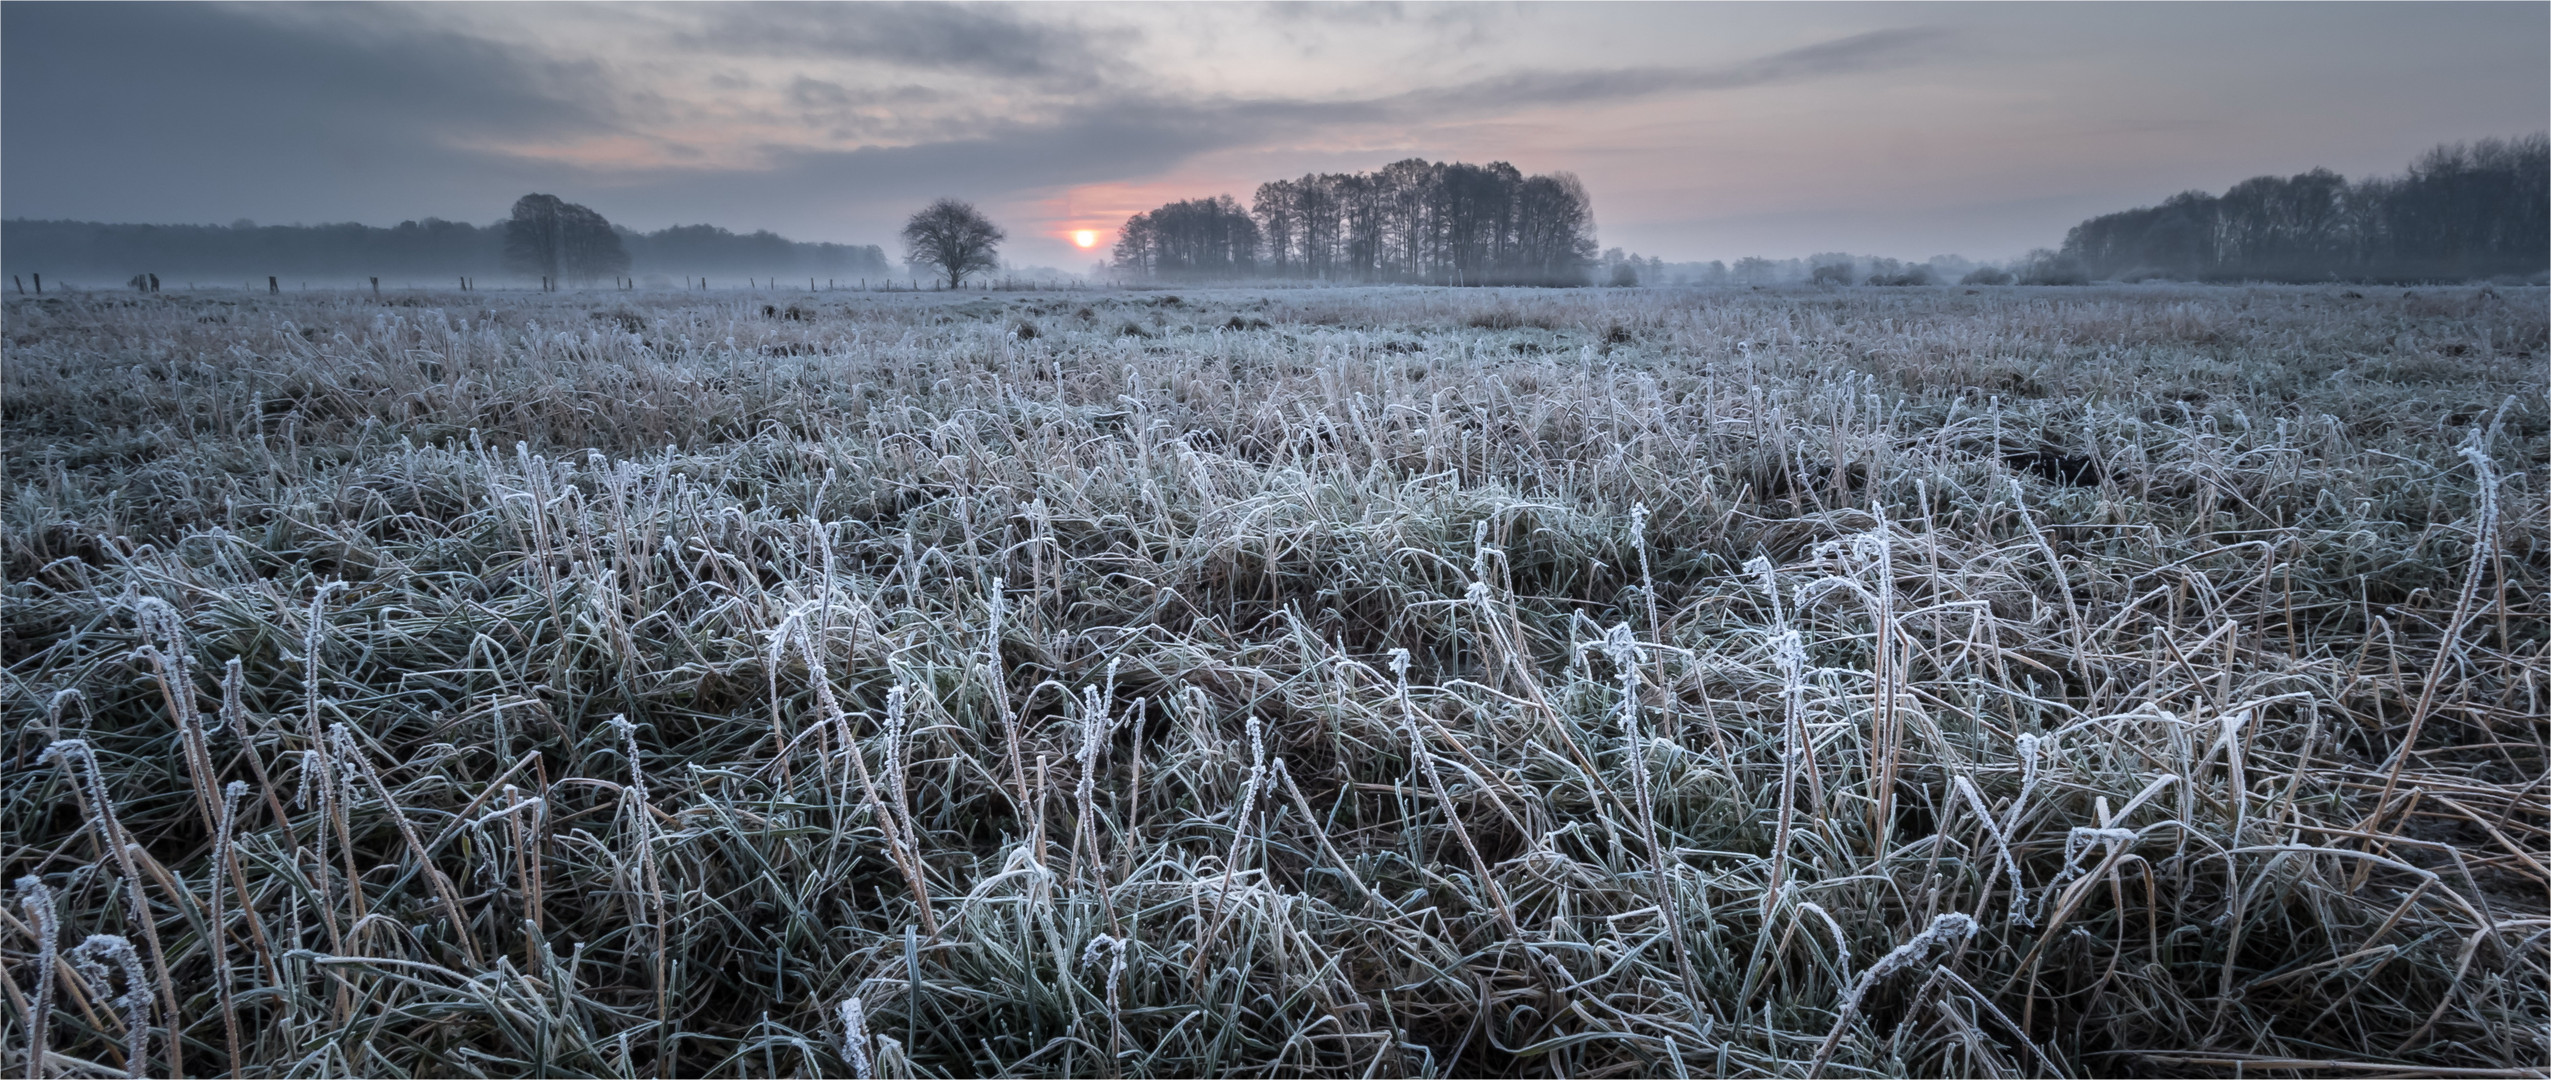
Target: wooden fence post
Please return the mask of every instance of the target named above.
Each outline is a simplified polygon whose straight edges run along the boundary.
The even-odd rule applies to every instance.
[[[278,277],[269,275],[269,291],[270,295],[279,295],[280,291]]]
[[[379,280],[377,276],[373,276],[369,278],[372,294],[378,298],[380,291]]]

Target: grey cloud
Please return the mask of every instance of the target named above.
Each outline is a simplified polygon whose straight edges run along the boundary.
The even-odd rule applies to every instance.
[[[0,174],[12,213],[216,221],[245,212],[266,220],[318,220],[377,215],[363,208],[403,205],[408,213],[453,212],[448,177],[458,170],[486,175],[493,193],[517,185],[537,170],[459,148],[465,142],[616,131],[620,101],[599,69],[422,25],[401,8],[298,8],[133,3],[0,5],[0,125],[7,133]]]
[[[1368,0],[1364,2],[1313,3],[1295,2],[1266,3],[1255,6],[1269,21],[1280,24],[1331,25],[1366,27],[1414,24],[1433,29],[1480,24],[1505,15],[1514,5],[1488,2],[1455,4],[1431,3],[1413,4],[1390,0]]]
[[[1051,129],[1004,126],[997,137],[1015,140],[1040,136],[1049,130],[1104,143],[1121,138],[1161,154],[1184,146],[1183,156],[1338,125],[1477,115],[1530,105],[1575,104],[1677,91],[1725,90],[1833,76],[1914,62],[1949,35],[1937,29],[1909,28],[1860,34],[1722,67],[1695,69],[1655,68],[1529,73],[1381,96],[1342,99],[1236,98],[1177,99],[1128,95],[1095,100],[1071,110]]]
[[[928,87],[910,84],[869,88],[847,88],[838,83],[799,76],[789,86],[786,97],[790,105],[818,117],[860,107],[887,105],[912,106],[944,101],[948,95]]]
[[[704,204],[748,204],[797,220],[864,206],[891,206],[944,193],[989,202],[1019,193],[1158,173],[1200,153],[1261,138],[1282,119],[1251,110],[1193,109],[1158,103],[1118,102],[1076,109],[1046,124],[995,124],[969,136],[898,147],[867,147],[843,151],[772,150],[768,167],[749,172],[660,173],[644,177],[593,176],[591,182],[615,187],[608,202],[595,201],[596,209],[664,220],[678,219]]]
[[[1043,77],[1091,71],[1100,50],[1084,30],[1024,18],[1008,7],[934,3],[868,3],[845,5],[741,3],[708,7],[708,24],[698,32],[682,35],[681,46],[710,48],[736,54],[866,60],[900,67],[998,77]]]
[[[1320,32],[1338,28],[1355,31],[1412,26],[1424,30],[1424,47],[1429,50],[1476,45],[1488,40],[1490,27],[1507,16],[1513,5],[1486,2],[1409,4],[1390,0],[1367,2],[1327,3],[1278,2],[1258,5],[1268,25],[1277,28],[1302,51],[1315,54],[1325,42]]]
[[[1917,59],[1953,36],[1941,27],[1907,27],[1870,31],[1783,52],[1712,73],[1722,86],[1749,85],[1863,71]]]
[[[1491,113],[1523,103],[1632,97],[1678,89],[1725,89],[1805,78],[1902,62],[1937,35],[1927,31],[1897,31],[1848,38],[1724,68],[1541,73],[1403,94],[1332,100],[1284,98],[1173,98],[1154,95],[1100,94],[1056,108],[1050,119],[1034,122],[988,118],[934,121],[935,136],[914,144],[833,151],[770,147],[761,152],[768,164],[754,169],[588,174],[582,184],[611,190],[593,204],[640,220],[677,221],[702,204],[751,205],[774,217],[738,225],[784,227],[788,222],[831,217],[842,225],[919,198],[951,193],[992,203],[1024,192],[1158,174],[1205,153],[1352,125]],[[792,102],[816,112],[870,103],[920,88],[872,92],[801,77],[789,89]]]
[[[1916,27],[1866,32],[1721,67],[1703,68],[1649,67],[1570,72],[1532,72],[1487,78],[1453,86],[1418,90],[1377,104],[1401,110],[1455,108],[1479,110],[1520,106],[1572,104],[1677,91],[1728,90],[1838,76],[1904,65],[1925,59],[1952,35],[1940,28]]]
[[[1408,20],[1412,10],[1410,5],[1394,0],[1363,0],[1363,2],[1315,3],[1271,3],[1260,5],[1258,9],[1276,22],[1335,23],[1364,26],[1396,24]]]
[[[788,92],[791,103],[804,108],[817,108],[847,106],[853,101],[847,89],[836,83],[801,76],[792,83]]]

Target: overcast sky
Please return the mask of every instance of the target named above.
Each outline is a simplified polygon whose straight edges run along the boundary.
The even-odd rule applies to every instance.
[[[1174,198],[1230,193],[1246,201],[1259,181],[1314,171],[1368,170],[1410,155],[1576,172],[1593,192],[1602,243],[1677,260],[1844,250],[1916,258],[1948,252],[1993,259],[2052,244],[2079,218],[2258,175],[2327,166],[2352,176],[2396,172],[2429,145],[2551,128],[2551,5],[2540,3],[1115,6],[458,4],[332,6],[6,3],[0,11],[0,215],[133,222],[496,220],[521,193],[552,192],[640,230],[696,221],[805,239],[888,244],[902,215],[942,193],[975,200],[1010,231],[1012,261],[1083,269],[1094,259],[1068,239]]]

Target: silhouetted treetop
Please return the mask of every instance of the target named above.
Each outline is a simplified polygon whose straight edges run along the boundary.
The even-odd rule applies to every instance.
[[[2551,272],[2551,138],[2538,135],[2436,147],[2398,176],[2351,181],[2325,168],[2287,177],[2261,176],[2238,183],[2217,197],[2198,190],[2182,193],[2153,206],[2095,217],[2071,229],[2059,255],[2092,279],[2164,277],[2197,280],[2457,280],[2509,275],[2531,277]]]
[[[1260,227],[1231,195],[1221,196],[1176,202],[1130,218],[1122,228],[1112,253],[1117,269],[1145,278],[1228,278],[1254,275],[1260,241]]]
[[[1590,199],[1579,180],[1566,172],[1527,177],[1509,163],[1474,165],[1407,159],[1370,173],[1312,175],[1260,184],[1247,212],[1229,195],[1173,203],[1128,219],[1114,252],[1114,266],[1130,276],[1170,279],[1262,276],[1344,281],[1461,284],[1585,284],[1596,250]]]

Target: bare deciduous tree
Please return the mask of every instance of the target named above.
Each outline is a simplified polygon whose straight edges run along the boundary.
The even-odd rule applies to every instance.
[[[908,263],[933,267],[946,276],[950,289],[959,288],[966,276],[998,269],[997,248],[1007,235],[969,203],[953,198],[940,198],[912,216],[901,231]]]

